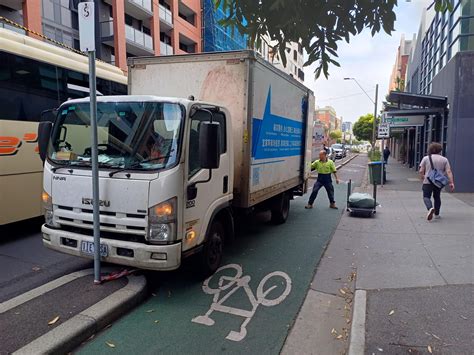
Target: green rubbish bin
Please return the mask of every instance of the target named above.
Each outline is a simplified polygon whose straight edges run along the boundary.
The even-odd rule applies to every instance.
[[[383,165],[381,161],[376,161],[368,163],[369,171],[369,180],[370,184],[377,185],[383,184],[382,183],[382,164],[383,166],[383,172],[384,184],[386,181],[386,176],[385,165],[384,163]]]

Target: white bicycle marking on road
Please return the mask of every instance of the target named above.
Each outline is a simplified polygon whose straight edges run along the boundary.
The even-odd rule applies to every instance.
[[[256,312],[259,305],[267,306],[268,307],[278,305],[288,296],[291,291],[291,279],[287,274],[281,271],[275,271],[266,275],[260,282],[255,295],[249,287],[251,277],[247,275],[242,277],[243,272],[241,266],[236,264],[229,264],[218,269],[216,273],[204,281],[202,288],[204,292],[213,296],[213,301],[209,309],[205,315],[198,316],[192,319],[192,322],[208,326],[212,326],[216,323],[210,316],[215,311],[234,315],[245,318],[238,331],[230,331],[226,339],[233,341],[241,341],[247,336],[247,326]],[[224,305],[223,303],[229,299],[238,289],[242,288],[247,296],[252,306],[251,311]],[[278,286],[274,285],[266,290],[264,288],[266,282],[275,277],[283,279],[285,287],[281,295],[272,299],[267,299],[266,296]],[[217,284],[218,288],[211,288],[209,285],[210,281],[220,272],[229,269],[233,269],[237,272],[234,277],[225,275],[219,277]],[[221,297],[221,292],[227,291],[227,293]]]

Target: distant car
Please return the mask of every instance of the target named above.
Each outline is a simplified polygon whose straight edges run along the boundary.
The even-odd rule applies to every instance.
[[[328,158],[334,161],[336,158],[336,154],[334,150],[330,147],[326,148],[328,149]]]
[[[334,151],[334,155],[335,159],[341,159],[345,157],[346,156],[346,152],[342,144],[333,144],[330,148]]]

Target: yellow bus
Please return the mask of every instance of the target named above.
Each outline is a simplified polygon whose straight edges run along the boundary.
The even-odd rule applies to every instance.
[[[42,163],[38,153],[37,140],[37,128],[43,111],[56,108],[67,99],[89,96],[88,65],[88,58],[78,53],[0,27],[0,225],[36,217],[42,214],[41,200],[42,182]],[[112,65],[97,61],[97,90],[99,95],[127,94],[127,78],[120,69]]]

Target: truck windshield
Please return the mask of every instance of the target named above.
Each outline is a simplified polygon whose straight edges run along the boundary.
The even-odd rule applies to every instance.
[[[177,163],[181,132],[181,128],[184,117],[184,110],[179,104],[154,102],[98,102],[97,107],[98,139],[98,159],[100,167],[125,169],[129,167],[139,170],[153,170],[169,168]],[[91,140],[90,109],[89,102],[62,106],[55,124],[48,153],[49,158],[58,165],[77,166],[90,166],[91,160]]]

